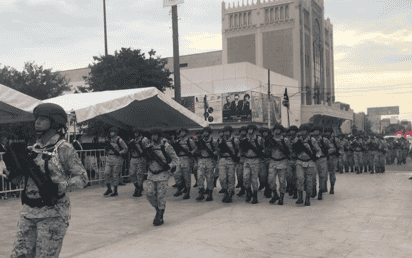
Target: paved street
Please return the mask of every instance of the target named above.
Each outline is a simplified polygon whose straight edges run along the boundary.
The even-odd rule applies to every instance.
[[[387,166],[387,172],[383,174],[364,174],[358,175],[354,173],[338,174],[334,195],[325,194],[323,202],[311,198],[312,207],[297,206],[290,196],[286,196],[284,206],[268,204],[269,200],[263,197],[263,192],[259,193],[259,204],[253,205],[236,196],[232,204],[224,204],[220,201],[222,195],[217,193],[220,187],[214,190],[214,202],[196,203],[197,188],[192,188],[191,200],[182,200],[182,196],[173,198],[174,188],[169,189],[165,215],[165,224],[159,227],[153,227],[152,222],[155,212],[145,197],[132,198],[133,184],[119,187],[119,197],[103,198],[104,188],[98,186],[70,193],[72,204],[72,217],[60,257],[92,258],[99,257],[269,257],[325,257],[329,258],[346,257],[412,257],[412,180],[408,180],[412,165],[409,159],[409,164],[401,166]],[[21,207],[19,199],[0,200],[0,257],[8,257],[14,241],[19,214]],[[170,180],[169,185],[175,182]]]

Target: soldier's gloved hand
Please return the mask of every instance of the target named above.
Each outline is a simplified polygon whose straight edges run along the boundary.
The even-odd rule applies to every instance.
[[[121,155],[119,151],[115,150],[115,152],[114,152],[116,156],[120,156]]]

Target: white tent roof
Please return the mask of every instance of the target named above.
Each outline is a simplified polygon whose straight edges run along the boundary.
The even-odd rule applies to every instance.
[[[136,127],[143,129],[149,129],[155,127],[167,128],[171,130],[179,128],[183,126],[188,127],[203,127],[208,126],[208,123],[154,87],[146,88],[86,93],[69,94],[42,101],[45,103],[56,103],[63,107],[68,113],[74,111],[76,115],[76,119],[78,123],[92,119],[97,118],[106,122],[123,128]]]
[[[29,96],[18,91],[1,84],[0,85],[0,124],[12,123],[19,122],[30,121],[34,121],[33,110],[41,101],[35,98]]]

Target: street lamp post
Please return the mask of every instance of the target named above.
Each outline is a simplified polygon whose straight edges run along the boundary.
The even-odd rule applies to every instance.
[[[107,33],[106,18],[106,7],[105,0],[103,0],[103,4],[104,18],[104,33],[105,49],[105,56],[109,55],[108,54],[107,41]]]

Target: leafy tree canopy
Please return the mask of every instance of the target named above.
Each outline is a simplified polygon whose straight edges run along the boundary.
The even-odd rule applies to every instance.
[[[163,92],[167,88],[173,88],[172,79],[170,78],[171,72],[167,69],[164,68],[166,63],[164,60],[154,58],[156,52],[152,49],[149,53],[149,58],[147,59],[140,49],[134,50],[130,48],[121,48],[121,51],[116,51],[114,55],[100,56],[93,56],[95,62],[89,65],[91,71],[88,76],[83,77],[85,80],[89,90],[97,91],[114,90],[131,89],[136,88],[155,87]],[[86,87],[79,87],[79,90],[84,91]]]
[[[43,100],[59,96],[65,91],[69,91],[70,89],[68,80],[63,76],[58,73],[54,73],[49,69],[45,69],[41,66],[37,65],[33,62],[26,62],[22,72],[8,66],[4,66],[0,71],[0,83],[37,99]]]

